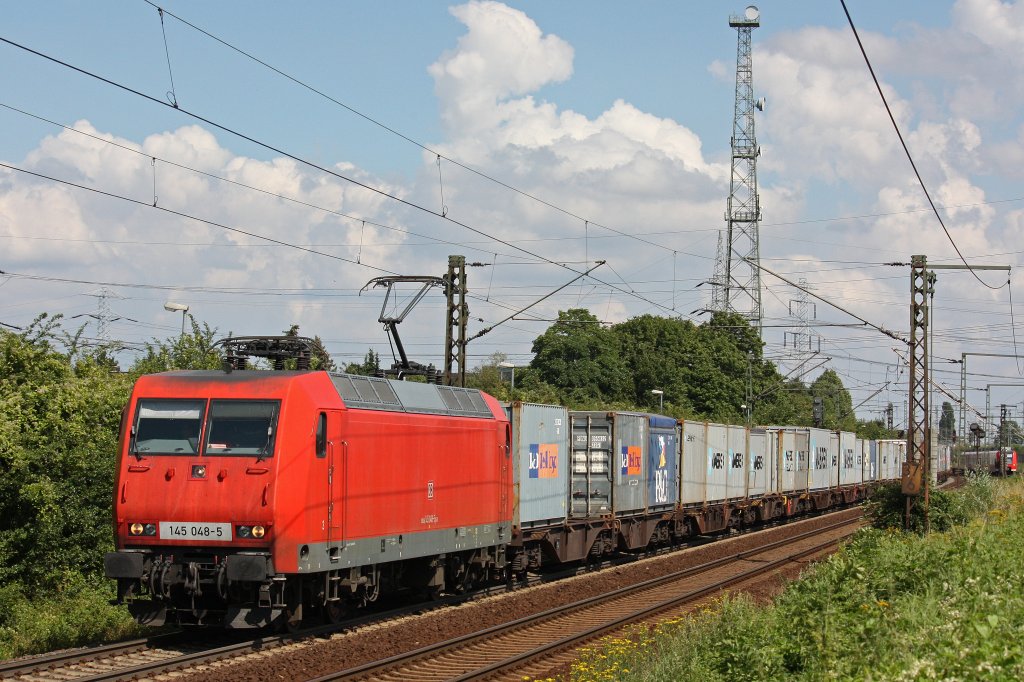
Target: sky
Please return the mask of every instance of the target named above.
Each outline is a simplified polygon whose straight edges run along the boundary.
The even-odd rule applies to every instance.
[[[0,323],[23,329],[40,313],[63,314],[69,328],[124,344],[123,365],[148,341],[177,336],[182,315],[164,310],[166,301],[189,305],[189,314],[225,335],[276,334],[298,323],[302,334],[319,336],[339,364],[360,360],[371,347],[390,362],[391,349],[378,319],[385,293],[363,285],[383,275],[443,275],[452,253],[467,257],[471,337],[559,288],[558,292],[469,344],[470,368],[501,352],[518,365],[529,363],[533,341],[563,309],[583,307],[610,324],[644,313],[704,320],[716,254],[729,188],[737,35],[727,20],[746,5],[715,2],[424,2],[266,3],[124,0],[95,3],[61,1],[0,4]],[[1024,385],[1024,372],[1016,354],[1015,299],[1024,301],[1017,274],[1024,223],[1024,2],[848,0],[847,7],[915,165],[908,160],[839,1],[761,1],[761,25],[753,33],[753,91],[768,104],[756,117],[761,264],[819,296],[809,307],[815,371],[838,371],[864,418],[876,418],[890,401],[905,426],[905,348],[852,317],[908,335],[910,259],[916,253],[936,264],[968,263],[1012,267],[1007,272],[939,270],[933,304],[934,379],[953,395],[959,393],[961,354],[968,356],[968,402],[983,412],[986,400],[1024,410]],[[762,274],[765,354],[789,372],[804,359],[791,348],[800,292],[769,273]],[[440,289],[429,292],[398,329],[411,358],[442,365],[445,313]],[[607,261],[589,276],[559,290],[599,260]],[[932,212],[914,165],[942,219]]]

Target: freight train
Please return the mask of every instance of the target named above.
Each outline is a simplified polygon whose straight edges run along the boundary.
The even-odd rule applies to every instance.
[[[752,428],[623,411],[577,411],[558,406],[515,402],[507,406],[479,390],[303,369],[276,371],[246,370],[244,362],[227,365],[224,371],[174,371],[140,377],[124,413],[114,495],[115,551],[105,555],[105,575],[117,581],[117,597],[140,623],[230,627],[292,626],[313,615],[332,623],[386,595],[456,593],[484,583],[513,580],[540,568],[683,543],[689,538],[857,502],[878,482],[898,478],[907,445],[902,440],[865,441],[845,432],[786,426]]]

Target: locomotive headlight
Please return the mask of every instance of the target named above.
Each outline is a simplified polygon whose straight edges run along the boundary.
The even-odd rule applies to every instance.
[[[139,523],[132,523],[129,528],[130,534],[134,536],[139,536],[143,534],[144,530],[143,524]]]
[[[143,534],[147,536],[155,536],[157,531],[156,524],[145,524]]]
[[[236,527],[237,537],[241,539],[260,539],[264,537],[266,533],[266,528],[261,525],[240,525]]]
[[[205,478],[206,476],[207,470],[205,465],[197,464],[191,465],[191,474],[193,478]]]

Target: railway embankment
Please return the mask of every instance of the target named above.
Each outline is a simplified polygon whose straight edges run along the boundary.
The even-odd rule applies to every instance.
[[[1018,635],[1024,627],[1024,546],[1019,535],[1024,527],[1024,480],[977,478],[932,500],[931,533],[906,532],[889,524],[901,517],[895,506],[903,501],[899,494],[882,495],[871,510],[877,526],[863,529],[839,553],[811,566],[773,598],[728,594],[690,614],[652,626],[639,627],[611,637],[586,652],[565,672],[564,679],[575,680],[808,680],[835,679],[912,680],[925,679],[1024,680],[1024,640]]]

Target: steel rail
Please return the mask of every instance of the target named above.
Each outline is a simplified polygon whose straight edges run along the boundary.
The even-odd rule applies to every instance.
[[[308,682],[330,682],[353,679],[376,679],[394,672],[402,664],[408,665],[430,660],[443,652],[452,652],[476,642],[491,639],[559,617],[636,593],[650,590],[666,584],[709,572],[724,565],[731,564],[847,526],[860,524],[860,517],[833,524],[672,573],[509,622],[380,660],[315,678]],[[551,644],[491,663],[474,671],[450,679],[466,680],[522,665],[537,657],[549,655],[557,649],[563,649],[602,633],[670,608],[675,605],[696,599],[790,563],[796,559],[823,551],[849,536],[843,536],[774,561],[770,561],[748,571],[616,619],[610,624],[604,624],[575,635],[570,635]]]
[[[92,661],[101,658],[134,653],[162,645],[163,640],[172,641],[181,637],[179,632],[154,636],[82,649],[68,650],[21,658],[0,663],[0,679],[13,678],[40,670],[50,669]]]
[[[254,652],[279,647],[307,637],[323,636],[373,623],[378,623],[428,609],[456,604],[478,597],[506,591],[506,587],[488,586],[468,594],[447,596],[433,602],[414,604],[373,614],[368,614],[339,623],[303,629],[294,633],[267,634],[240,642],[145,662],[98,673],[67,668],[83,663],[107,664],[103,660],[143,653],[163,646],[188,645],[187,635],[177,632],[84,649],[47,654],[0,663],[0,679],[14,679],[30,676],[35,679],[42,677],[79,682],[94,682],[118,680],[130,680]],[[589,602],[595,602],[634,590],[699,573],[851,523],[843,521],[789,538],[769,543],[758,548],[689,568],[671,575],[653,579],[603,595],[521,619],[525,622],[555,615],[573,607],[582,608]],[[513,623],[494,627],[447,643],[451,645],[479,638],[512,626]],[[553,578],[549,575],[529,580],[531,584],[550,582]],[[383,665],[385,660],[343,672],[354,673],[363,668]],[[417,651],[397,655],[392,659],[409,658]],[[439,645],[416,650],[423,653]],[[563,572],[578,575],[580,570]],[[631,558],[620,563],[637,562]],[[321,679],[339,679],[333,675]],[[699,546],[687,542],[687,547]],[[609,565],[621,565],[613,560]],[[659,556],[663,554],[660,550],[654,553]]]

